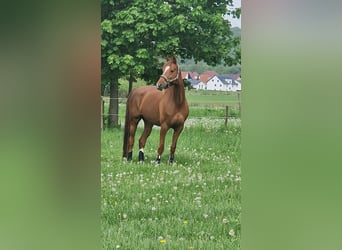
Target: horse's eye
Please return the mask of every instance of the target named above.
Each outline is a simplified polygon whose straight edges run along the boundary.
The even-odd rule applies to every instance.
[[[174,73],[174,70],[169,71],[172,73]]]

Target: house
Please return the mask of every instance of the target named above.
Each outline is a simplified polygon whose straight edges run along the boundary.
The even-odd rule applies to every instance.
[[[196,72],[189,72],[190,78],[194,80],[199,80],[199,74]]]
[[[199,74],[196,72],[192,72],[182,71],[181,74],[182,75],[182,79],[185,79],[190,80],[190,79],[194,80],[198,80],[199,78]]]
[[[200,82],[197,89],[211,90],[222,91],[231,91],[235,92],[237,91],[241,91],[241,79],[238,75],[226,74],[218,75],[220,74],[212,75],[213,76],[201,74],[200,78]]]
[[[222,74],[221,76],[220,74],[220,79],[226,82],[227,84],[225,92],[226,91],[231,91],[235,92],[237,91],[241,91],[241,79],[239,74]]]
[[[233,92],[237,91],[241,91],[242,90],[241,85],[241,80],[235,80],[232,87],[232,91],[235,91]]]
[[[205,89],[206,91],[207,87],[207,84],[208,80],[217,75],[219,75],[214,71],[206,71],[201,74],[200,73],[199,79],[200,81],[198,90],[199,89]]]
[[[201,74],[202,75],[209,75],[212,76],[217,75],[219,74],[215,71],[206,71]]]

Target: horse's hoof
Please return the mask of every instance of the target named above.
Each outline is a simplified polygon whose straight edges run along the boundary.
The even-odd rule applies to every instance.
[[[173,165],[174,161],[174,157],[172,154],[169,159],[169,165]]]
[[[144,153],[141,151],[139,151],[138,162],[140,163],[144,162]]]
[[[156,160],[155,159],[155,164],[160,164],[161,160],[160,156],[159,158],[158,156]]]
[[[127,157],[127,161],[132,161],[132,152],[128,152]]]

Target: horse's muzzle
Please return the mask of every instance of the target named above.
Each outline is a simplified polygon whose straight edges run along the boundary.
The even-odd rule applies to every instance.
[[[167,83],[160,83],[162,84],[157,83],[156,86],[156,87],[158,90],[162,90],[168,88],[169,86],[169,84]]]

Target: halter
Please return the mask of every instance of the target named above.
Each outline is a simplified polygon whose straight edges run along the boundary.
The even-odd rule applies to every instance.
[[[157,89],[161,89],[161,87],[166,88],[170,87],[172,85],[171,83],[177,80],[178,80],[180,72],[180,68],[177,64],[178,71],[177,69],[177,74],[175,78],[170,79],[163,74],[160,77],[164,79],[166,83],[167,84],[163,84],[157,85]]]

